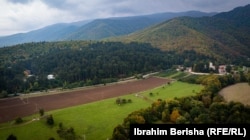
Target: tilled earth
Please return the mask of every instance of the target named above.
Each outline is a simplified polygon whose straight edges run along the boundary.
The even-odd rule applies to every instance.
[[[43,96],[37,96],[26,98],[28,97],[19,97],[3,99],[0,100],[0,123],[11,121],[18,117],[22,117],[34,114],[34,113],[38,113],[38,109],[42,108],[46,111],[48,111],[68,107],[92,102],[104,99],[121,96],[122,95],[130,94],[150,89],[161,85],[166,84],[171,80],[162,78],[155,77],[151,77],[146,79],[140,80],[131,81],[122,83],[112,84],[104,86],[99,86],[78,90],[74,90],[60,93],[56,94],[47,94]]]

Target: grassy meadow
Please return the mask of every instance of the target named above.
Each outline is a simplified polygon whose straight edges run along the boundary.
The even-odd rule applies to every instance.
[[[134,93],[129,95],[124,96],[120,96],[119,98],[132,100],[132,102],[121,105],[116,104],[116,98],[112,98],[99,101],[78,106],[71,107],[52,111],[46,112],[46,109],[44,114],[52,114],[55,122],[55,125],[52,127],[48,126],[45,119],[37,120],[27,124],[24,123],[19,125],[15,125],[10,122],[0,125],[0,139],[6,139],[10,134],[14,134],[18,139],[23,140],[29,140],[33,139],[40,140],[44,140],[48,139],[52,137],[56,139],[56,140],[60,139],[56,131],[58,130],[59,123],[62,123],[64,127],[68,128],[73,127],[77,135],[81,137],[81,139],[94,140],[105,140],[111,137],[113,130],[117,125],[122,123],[124,118],[133,111],[148,107],[151,105],[152,101],[159,99],[168,99],[176,97],[180,97],[193,95],[201,90],[203,86],[199,85],[191,84],[175,81],[174,83],[168,84],[146,91],[138,93],[139,95],[150,99],[150,101],[142,98],[138,96]],[[37,114],[22,119],[27,121],[32,120],[32,118],[40,116]]]

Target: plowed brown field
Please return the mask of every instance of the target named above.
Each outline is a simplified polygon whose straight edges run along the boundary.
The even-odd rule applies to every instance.
[[[78,90],[74,90],[56,94],[47,94],[43,96],[37,96],[26,98],[17,97],[13,98],[1,99],[0,102],[0,123],[9,121],[13,120],[18,117],[22,117],[34,114],[34,113],[38,113],[38,109],[41,108],[47,111],[83,104],[105,99],[138,92],[154,88],[167,83],[171,81],[168,79],[153,77],[145,79],[126,82],[94,87]]]

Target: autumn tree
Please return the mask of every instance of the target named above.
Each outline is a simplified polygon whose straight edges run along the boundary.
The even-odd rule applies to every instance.
[[[178,109],[174,109],[171,114],[170,117],[170,121],[174,123],[176,123],[177,118],[181,116]]]
[[[127,116],[124,120],[124,122],[123,122],[125,127],[129,128],[130,124],[145,124],[146,122],[145,118],[143,117],[143,113],[145,113],[145,110],[143,109],[139,110],[133,112]]]

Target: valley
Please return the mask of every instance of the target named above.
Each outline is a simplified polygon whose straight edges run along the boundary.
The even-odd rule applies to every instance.
[[[250,64],[250,16],[250,4],[238,7],[226,12],[207,12],[191,11],[171,13],[156,13],[145,15],[118,17],[100,18],[69,23],[59,23],[35,30],[29,32],[0,37],[0,139],[15,136],[21,139],[53,140],[57,139],[74,140],[82,139],[125,140],[129,139],[129,132],[130,124],[250,124],[249,104]]]

